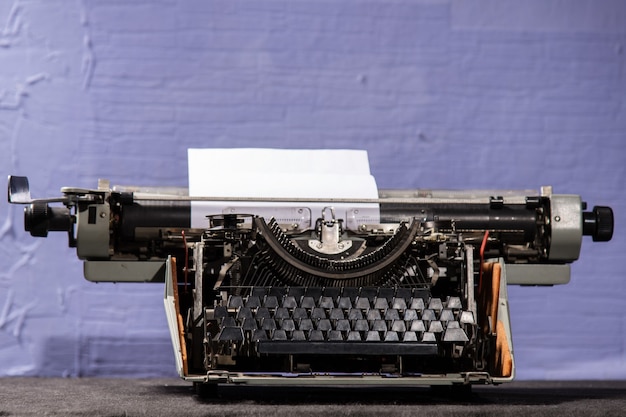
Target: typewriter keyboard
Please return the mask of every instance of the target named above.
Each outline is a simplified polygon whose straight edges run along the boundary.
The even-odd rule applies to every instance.
[[[463,343],[468,341],[467,327],[474,324],[473,314],[463,309],[460,297],[433,298],[427,290],[403,288],[305,288],[301,287],[281,288],[254,287],[247,296],[230,295],[226,306],[216,306],[212,314],[219,327],[219,333],[214,337],[217,342],[237,343],[256,342],[260,353],[291,354],[316,354],[425,355],[436,354],[438,343]]]

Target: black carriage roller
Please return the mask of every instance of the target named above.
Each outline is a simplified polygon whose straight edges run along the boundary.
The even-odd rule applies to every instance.
[[[35,237],[47,237],[49,231],[69,231],[71,227],[71,223],[70,210],[65,207],[52,207],[45,203],[34,203],[24,208],[24,224],[25,230]]]
[[[612,238],[614,227],[614,217],[612,209],[607,206],[595,206],[591,212],[583,212],[583,235],[592,236],[593,241],[600,242],[610,241]]]

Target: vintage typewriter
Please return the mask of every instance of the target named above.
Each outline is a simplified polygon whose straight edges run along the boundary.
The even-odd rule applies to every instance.
[[[100,181],[96,189],[63,188],[59,198],[31,199],[27,177],[10,176],[8,187],[9,203],[27,204],[24,215],[25,228],[32,236],[45,237],[52,231],[68,232],[69,245],[76,248],[87,280],[121,282],[165,282],[165,306],[179,375],[205,391],[224,383],[259,384],[347,384],[446,385],[497,384],[513,380],[515,371],[506,284],[550,286],[569,282],[571,262],[579,257],[583,234],[597,241],[609,241],[613,233],[613,213],[609,207],[597,206],[589,211],[579,196],[553,194],[549,186],[537,192],[460,192],[425,190],[379,190],[377,199],[244,199],[189,196],[187,188],[143,187],[110,187],[107,181]],[[222,201],[225,209],[203,213],[205,225],[192,227],[191,213],[194,202]],[[378,211],[373,224],[372,217],[360,217],[358,209],[336,209],[345,206],[375,205]],[[235,210],[227,207],[242,200],[245,207]]]

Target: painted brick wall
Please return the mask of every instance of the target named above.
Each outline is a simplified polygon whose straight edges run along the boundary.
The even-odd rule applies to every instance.
[[[120,184],[186,185],[186,148],[195,147],[367,148],[379,188],[534,188],[551,183],[556,192],[581,194],[592,204],[611,205],[616,212],[616,236],[610,244],[594,244],[585,238],[581,260],[574,264],[571,284],[553,288],[509,288],[519,378],[626,378],[625,275],[620,260],[624,251],[626,132],[626,5],[623,1],[487,0],[206,1],[202,0],[2,0],[0,8],[0,173],[30,176],[33,196],[56,195],[62,185],[93,187],[99,177]],[[0,375],[137,376],[174,374],[173,361],[162,306],[160,285],[89,284],[82,279],[81,265],[61,234],[38,240],[22,232],[21,207],[0,204]]]

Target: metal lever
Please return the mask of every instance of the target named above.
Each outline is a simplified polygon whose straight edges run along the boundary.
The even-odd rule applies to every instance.
[[[8,180],[7,199],[9,203],[16,204],[48,203],[60,202],[64,203],[68,201],[67,196],[53,198],[35,199],[31,198],[28,178],[24,176],[19,176],[9,175]]]
[[[16,176],[8,175],[8,184],[7,197],[9,203],[20,204],[29,204],[32,202],[30,194],[28,178],[24,176]]]

